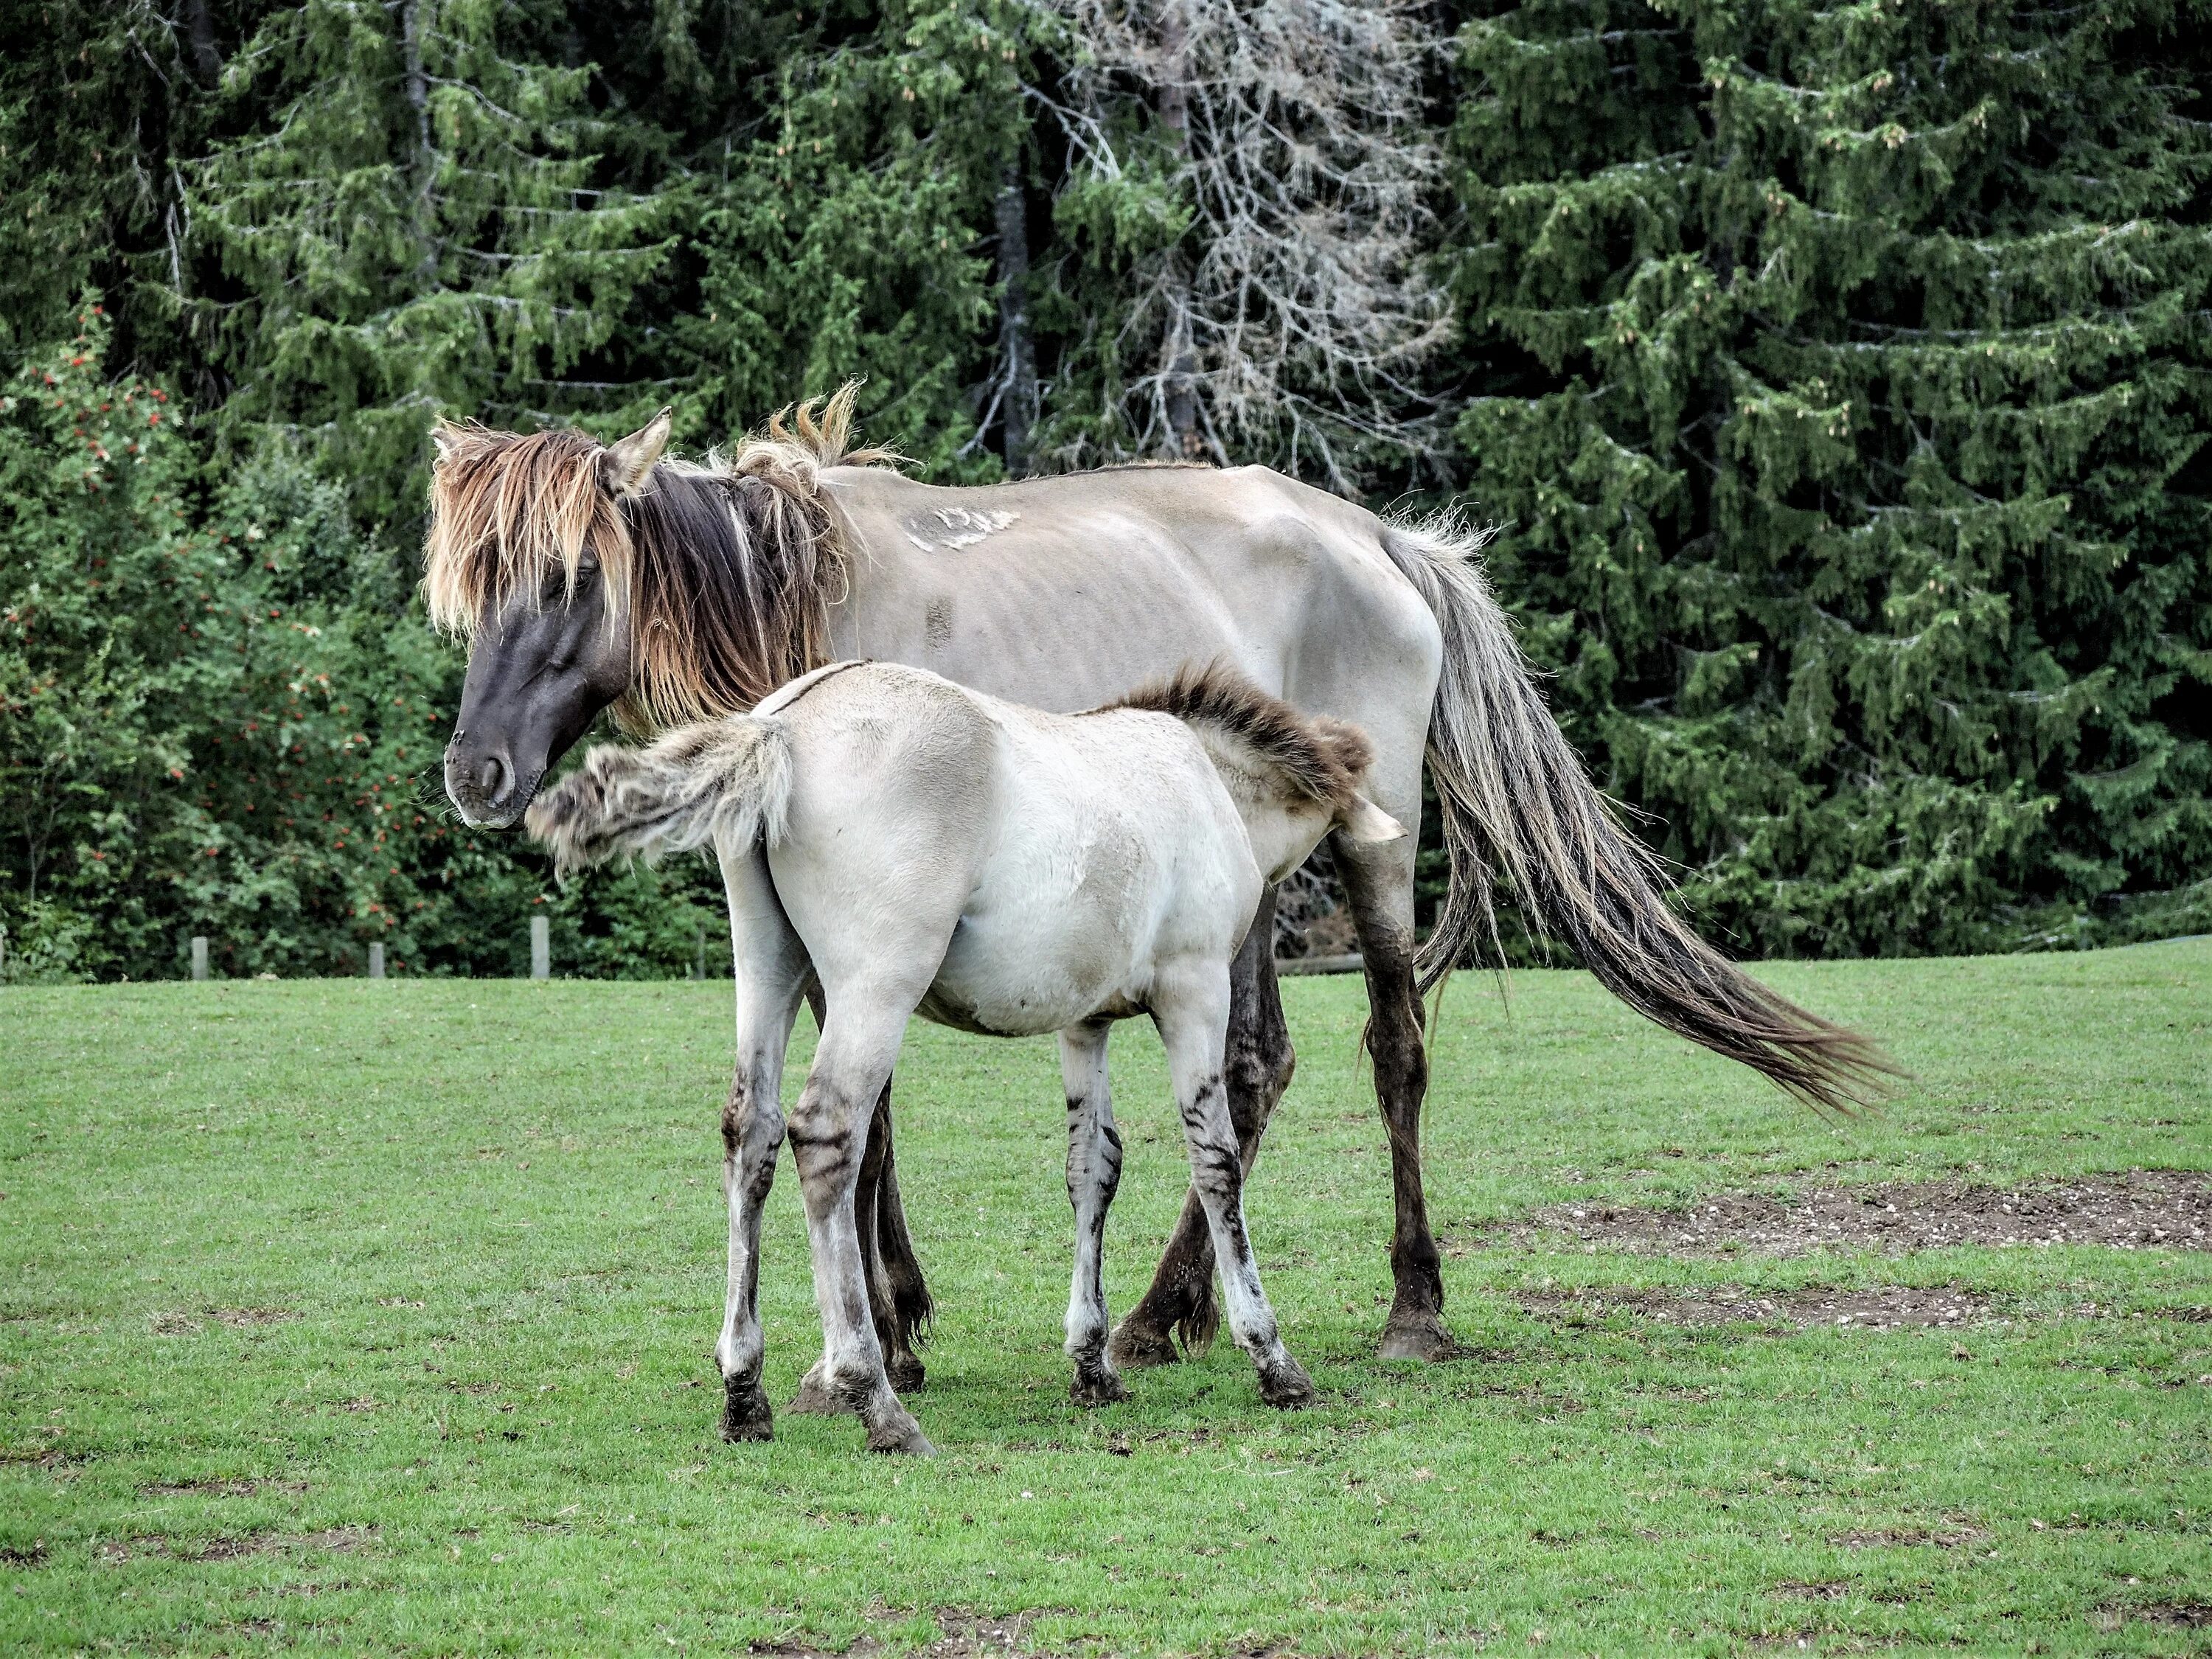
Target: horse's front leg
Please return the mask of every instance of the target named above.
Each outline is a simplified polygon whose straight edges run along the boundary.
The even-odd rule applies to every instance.
[[[1289,1410],[1310,1405],[1316,1395],[1309,1376],[1285,1348],[1261,1283],[1248,1233],[1242,1200],[1244,1168],[1221,1073],[1229,1000],[1229,975],[1218,963],[1188,962],[1155,979],[1152,1012],[1167,1051],[1170,1073],[1184,1127],[1194,1188],[1205,1211],[1221,1277],[1231,1336],[1254,1359],[1262,1397],[1268,1404]]]
[[[723,1178],[728,1219],[728,1258],[725,1312],[715,1354],[726,1390],[720,1433],[732,1441],[772,1439],[772,1413],[762,1383],[763,1342],[757,1311],[761,1221],[786,1129],[779,1097],[785,1054],[803,987],[811,974],[803,947],[784,915],[757,853],[723,862],[732,915],[737,1000],[737,1057],[732,1087],[722,1116]]]
[[[1078,1405],[1097,1406],[1127,1397],[1107,1351],[1109,1318],[1103,1285],[1103,1235],[1108,1212],[1117,1188],[1124,1153],[1113,1119],[1106,1060],[1110,1024],[1097,1021],[1061,1031],[1060,1043],[1067,1108],[1068,1145],[1066,1181],[1075,1224],[1073,1280],[1066,1321],[1066,1352],[1075,1365],[1071,1395]]]
[[[787,1131],[802,1187],[825,1348],[818,1373],[823,1385],[842,1405],[862,1416],[871,1450],[929,1455],[934,1450],[891,1389],[873,1321],[854,1202],[874,1106],[891,1073],[911,1004],[897,1005],[856,990],[833,1001],[810,1076],[788,1121]]]
[[[1223,1070],[1228,1110],[1237,1138],[1243,1172],[1250,1173],[1268,1120],[1291,1083],[1295,1061],[1273,957],[1276,889],[1265,891],[1231,971],[1231,1003]],[[1194,1354],[1207,1348],[1218,1329],[1219,1313],[1213,1297],[1214,1252],[1206,1209],[1194,1188],[1189,1192],[1146,1294],[1113,1333],[1112,1360],[1123,1369],[1172,1363],[1178,1358],[1173,1335],[1180,1333],[1185,1348]]]

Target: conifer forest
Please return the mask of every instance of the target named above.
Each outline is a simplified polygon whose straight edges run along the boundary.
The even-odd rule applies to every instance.
[[[8,981],[178,978],[198,933],[222,975],[360,974],[372,941],[404,975],[523,972],[532,913],[550,915],[559,972],[637,978],[720,972],[728,957],[719,878],[703,863],[608,872],[563,889],[520,838],[470,833],[446,805],[437,773],[464,666],[416,592],[434,420],[626,433],[671,404],[684,453],[730,441],[793,401],[860,380],[861,433],[929,478],[977,483],[1154,457],[1270,465],[1385,511],[1455,510],[1497,527],[1488,570],[1590,772],[1678,875],[1680,902],[1712,939],[1747,957],[1905,955],[2068,948],[2212,931],[2212,9],[2206,0],[0,0],[0,918]]]

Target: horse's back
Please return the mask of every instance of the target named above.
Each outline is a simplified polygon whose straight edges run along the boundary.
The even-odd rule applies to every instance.
[[[1263,689],[1307,711],[1354,720],[1370,732],[1390,772],[1417,771],[1443,647],[1436,618],[1382,548],[1383,523],[1371,513],[1265,468],[1130,467],[968,489],[926,486],[881,468],[838,468],[824,476],[859,544],[850,599],[831,618],[841,652],[915,664],[1019,703],[1061,712],[1094,707],[1188,663],[1226,662]]]

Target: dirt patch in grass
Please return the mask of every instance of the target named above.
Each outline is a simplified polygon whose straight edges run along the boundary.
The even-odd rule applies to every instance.
[[[2171,1629],[2212,1629],[2212,1601],[2110,1603],[2099,1609],[2093,1623],[2108,1633],[2132,1623]]]
[[[186,1481],[142,1483],[137,1491],[145,1497],[252,1497],[265,1488],[295,1494],[306,1492],[304,1481],[264,1481],[252,1479],[225,1479],[211,1477]]]
[[[911,1651],[921,1659],[1035,1659],[1040,1651],[1027,1645],[1028,1631],[1035,1620],[1054,1609],[1035,1609],[1002,1617],[954,1608],[938,1610],[933,1615],[941,1634],[936,1641]],[[747,1651],[779,1659],[867,1659],[892,1650],[873,1636],[864,1636],[848,1648],[841,1650],[823,1650],[787,1644],[752,1644]]]
[[[173,1540],[158,1534],[102,1543],[97,1554],[103,1564],[118,1565],[137,1559],[168,1557],[193,1561],[227,1561],[267,1554],[298,1551],[344,1553],[355,1552],[374,1541],[375,1528],[348,1525],[302,1534],[268,1533],[201,1540]]]
[[[258,1329],[295,1321],[301,1316],[296,1310],[281,1308],[210,1308],[197,1313],[179,1310],[165,1311],[154,1316],[150,1324],[155,1334],[175,1336],[198,1334],[204,1317],[234,1329]]]
[[[1990,1316],[1992,1305],[1989,1297],[1954,1285],[1934,1288],[1891,1285],[1859,1290],[1807,1289],[1771,1292],[1744,1291],[1726,1287],[1712,1291],[1676,1291],[1625,1288],[1524,1292],[1517,1299],[1534,1316],[1568,1326],[1599,1323],[1609,1314],[1623,1312],[1656,1322],[1695,1328],[1746,1322],[1802,1329],[1822,1327],[1881,1330],[1960,1326]]]
[[[1985,1541],[1990,1535],[1987,1529],[1972,1524],[1961,1522],[1935,1527],[1907,1527],[1851,1530],[1835,1535],[1832,1541],[1840,1547],[1849,1548],[1930,1547],[1947,1550],[1972,1546]]]
[[[1473,1243],[1505,1237],[1522,1243],[1554,1243],[1564,1235],[1595,1245],[1645,1254],[1725,1254],[1746,1249],[1794,1256],[1831,1247],[1875,1249],[1890,1253],[1968,1245],[2013,1246],[2087,1243],[2128,1249],[2212,1249],[2212,1176],[2202,1172],[2136,1171],[2020,1188],[1974,1187],[1960,1181],[1808,1188],[1784,1199],[1759,1195],[1716,1196],[1676,1210],[1582,1204],[1550,1206],[1525,1222],[1486,1228]]]
[[[1773,1585],[1772,1595],[1788,1599],[1831,1601],[1844,1600],[1851,1594],[1855,1587],[1850,1581],[1799,1582],[1785,1581]]]

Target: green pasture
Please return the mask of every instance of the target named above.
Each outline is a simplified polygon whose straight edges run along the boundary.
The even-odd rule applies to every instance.
[[[1674,1205],[1704,1194],[1954,1176],[2000,1185],[2112,1170],[2212,1168],[2212,945],[2186,943],[2089,955],[1780,966],[1761,971],[1810,1006],[1876,1033],[1917,1077],[1883,1115],[1838,1128],[1643,1023],[1574,972],[1457,978],[1446,992],[1434,1052],[1425,1153],[1460,1360],[1427,1369],[1373,1358],[1389,1283],[1388,1158],[1356,1047],[1364,1005],[1351,979],[1286,986],[1300,1066],[1248,1198],[1268,1288],[1323,1402],[1298,1416],[1268,1412],[1235,1348],[1133,1377],[1131,1402],[1091,1413],[1071,1407],[1060,1341],[1068,1266],[1061,1091],[1050,1042],[992,1042],[917,1026],[898,1075],[902,1183],[940,1312],[918,1415],[943,1455],[927,1464],[866,1457],[854,1422],[781,1417],[772,1445],[720,1444],[712,1358],[724,1249],[715,1127],[729,1059],[727,992],[714,984],[327,981],[0,991],[0,1650],[23,1651],[905,1651],[1297,1652],[2203,1651],[2212,1636],[2212,1255],[2088,1246],[1663,1259],[1487,1227],[1568,1200]],[[1961,1332],[1679,1326],[1625,1312],[1570,1318],[1543,1291],[1875,1285],[1959,1285],[1990,1297],[1989,1316]],[[1132,1024],[1114,1045],[1127,1168],[1109,1235],[1109,1294],[1118,1312],[1139,1291],[1183,1189],[1182,1152],[1154,1038]],[[769,1216],[763,1292],[771,1395],[786,1400],[819,1346],[795,1182],[787,1161]]]

